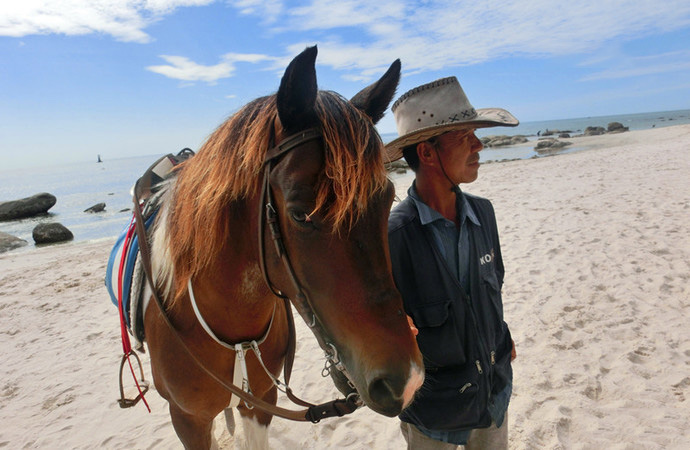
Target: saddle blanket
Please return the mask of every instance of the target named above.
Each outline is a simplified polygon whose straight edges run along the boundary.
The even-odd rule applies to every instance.
[[[138,238],[134,229],[135,223],[133,217],[118,238],[110,254],[106,271],[105,282],[109,295],[113,304],[118,308],[121,298],[122,306],[122,314],[128,329],[135,339],[138,347],[142,345],[144,339],[143,320],[143,307],[146,297],[145,293],[151,294],[143,269],[138,260],[139,248]],[[136,197],[142,203],[133,207],[141,206],[147,234],[154,221],[160,206],[160,196],[164,182],[171,174],[174,167],[195,154],[189,149],[185,148],[176,155],[169,154],[162,157],[152,164],[135,185]]]

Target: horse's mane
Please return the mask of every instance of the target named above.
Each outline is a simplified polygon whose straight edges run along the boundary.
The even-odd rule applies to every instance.
[[[184,291],[188,279],[209,266],[230,236],[229,223],[232,203],[258,196],[264,159],[277,118],[276,95],[255,99],[243,107],[218,128],[201,147],[197,155],[181,165],[167,216],[167,247],[174,269],[176,298]],[[370,119],[340,95],[329,91],[318,91],[315,110],[325,147],[324,167],[316,187],[316,210],[320,210],[336,232],[347,231],[364,213],[373,195],[383,190],[387,183],[381,140]]]

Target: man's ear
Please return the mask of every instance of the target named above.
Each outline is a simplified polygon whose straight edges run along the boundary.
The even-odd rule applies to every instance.
[[[418,143],[416,149],[419,160],[421,164],[427,165],[436,163],[438,158],[434,147],[429,141],[425,141]]]

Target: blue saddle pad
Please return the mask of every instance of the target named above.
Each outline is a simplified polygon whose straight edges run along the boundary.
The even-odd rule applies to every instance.
[[[122,300],[125,319],[128,327],[131,328],[130,311],[130,300],[133,276],[135,265],[139,250],[138,239],[136,232],[129,242],[129,246],[125,246],[126,236],[130,227],[129,224],[121,233],[111,251],[107,266],[105,278],[105,284],[109,293],[112,302],[117,308],[118,304],[118,289],[121,285],[122,291]],[[147,231],[156,216],[157,210],[146,220],[145,225]],[[123,269],[122,280],[119,279],[119,270],[123,257],[125,260]]]

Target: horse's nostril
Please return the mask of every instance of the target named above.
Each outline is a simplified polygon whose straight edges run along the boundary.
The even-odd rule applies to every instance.
[[[369,396],[371,400],[376,406],[370,404],[370,407],[380,413],[391,417],[399,414],[402,409],[402,400],[401,395],[397,393],[389,379],[384,377],[377,377],[369,384]]]

